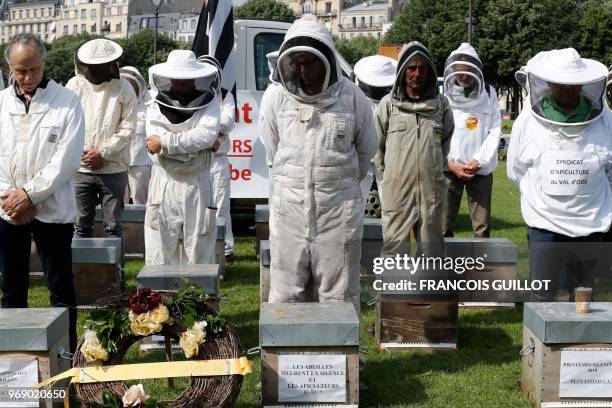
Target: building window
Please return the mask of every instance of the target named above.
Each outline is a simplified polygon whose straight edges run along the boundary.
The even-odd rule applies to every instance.
[[[105,16],[110,16],[111,14],[110,8],[105,8]]]
[[[29,19],[30,17],[30,10],[26,10],[26,19]]]
[[[325,12],[326,14],[330,14],[331,12],[331,2],[326,2],[325,5]]]
[[[355,28],[357,24],[356,21],[356,17],[352,17],[352,27]]]
[[[81,33],[87,32],[86,31],[86,24],[81,24]]]
[[[379,23],[381,26],[384,22],[384,16],[379,16]]]
[[[69,0],[69,7],[74,7],[75,3],[74,0]]]
[[[365,27],[366,23],[365,21],[365,17],[361,17],[361,23],[360,27],[363,27],[361,28]]]
[[[123,24],[120,23],[116,24],[115,31],[116,32],[121,32],[122,30],[122,25]]]
[[[64,20],[68,20],[69,18],[69,13],[68,11],[64,11]]]
[[[196,28],[196,23],[195,19],[192,19],[191,22],[191,30],[195,30]]]
[[[90,32],[92,33],[96,33],[97,31],[97,26],[95,22],[92,26],[91,24],[91,28]]]
[[[69,27],[66,25],[64,25],[63,28],[63,33],[64,35],[68,35]]]
[[[270,74],[266,54],[279,49],[285,35],[281,34],[263,33],[255,36],[254,42],[255,58],[255,72],[256,88],[259,92],[265,90],[270,82],[269,78]]]
[[[49,8],[49,17],[53,17],[57,15],[59,14],[55,13],[53,8]]]
[[[91,18],[93,19],[97,17],[97,11],[96,9],[92,9],[91,12]]]
[[[184,20],[182,22],[182,29],[186,31],[187,29],[187,22],[188,21]]]
[[[78,34],[78,27],[75,23],[75,25],[73,25],[73,34],[76,34],[74,35]]]
[[[46,9],[41,9],[41,17],[42,17],[44,18],[46,13]]]
[[[82,9],[81,12],[81,19],[86,19],[86,14],[87,10],[86,9]]]
[[[302,4],[302,10],[303,14],[307,14],[312,12],[311,3],[309,2]]]
[[[38,18],[38,9],[34,9],[33,12],[33,16],[34,18]]]
[[[23,19],[23,12],[21,9],[19,12],[19,19]]]

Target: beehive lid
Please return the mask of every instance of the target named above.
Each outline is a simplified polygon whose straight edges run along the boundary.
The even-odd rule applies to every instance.
[[[486,263],[516,263],[517,259],[518,249],[516,244],[509,240],[504,238],[445,238],[446,246],[446,255],[449,257],[469,257],[476,258],[483,257]]]
[[[219,264],[202,264],[200,265],[145,265],[139,272],[136,278],[140,287],[147,287],[156,290],[174,290],[186,287],[183,278],[201,288],[208,294],[215,295],[219,294]]]
[[[545,344],[576,343],[612,343],[612,303],[591,303],[591,313],[582,315],[575,312],[575,303],[567,302],[550,303],[524,303],[524,325],[529,328],[540,341]]]
[[[69,328],[68,309],[64,308],[0,308],[0,351],[4,352],[19,351],[47,351],[62,338],[67,333]]]
[[[260,261],[263,266],[265,266],[269,267],[271,263],[270,246],[270,241],[268,240],[264,240],[260,241]]]
[[[255,222],[258,223],[268,223],[269,221],[269,206],[266,204],[259,204],[261,205],[256,205],[255,212]]]
[[[119,264],[121,259],[121,239],[117,238],[73,238],[72,243],[72,263],[95,264]]]
[[[348,302],[336,302],[332,303],[262,303],[260,311],[260,347],[301,347],[324,346],[357,346],[359,342],[359,318],[352,304]]]
[[[381,219],[377,218],[371,218],[365,217],[363,225],[363,240],[382,240],[382,228]]]

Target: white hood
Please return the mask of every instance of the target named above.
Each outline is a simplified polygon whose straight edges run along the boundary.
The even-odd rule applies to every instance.
[[[316,21],[316,17],[312,15],[307,15],[294,22],[287,32],[280,50],[277,67],[281,83],[287,91],[302,102],[309,103],[319,98],[320,94],[325,94],[329,87],[338,82],[342,75],[341,65],[336,57],[336,52],[331,33]],[[317,95],[306,96],[301,92],[297,73],[290,65],[292,54],[302,51],[311,53],[321,60],[326,70],[325,79],[321,93]]]

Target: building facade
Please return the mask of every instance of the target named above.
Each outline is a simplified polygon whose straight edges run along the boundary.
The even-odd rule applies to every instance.
[[[179,27],[180,13],[159,13],[157,25],[158,33],[169,37],[172,39],[177,40],[177,34]],[[155,15],[152,13],[144,13],[146,14],[134,15],[130,15],[129,20],[128,37],[136,34],[142,30],[148,29],[153,30],[155,29]]]
[[[61,35],[75,35],[83,33],[87,33],[97,35],[102,35],[109,38],[126,38],[128,27],[128,0],[63,0],[60,16]]]
[[[20,3],[8,3],[4,9],[4,14],[0,23],[0,43],[6,43],[14,35],[21,33],[32,33],[37,35],[46,42],[50,42],[57,38],[57,16],[60,10],[60,4],[55,0],[43,0],[39,1],[32,1]]]
[[[343,39],[350,39],[359,36],[370,36],[378,39],[384,34],[386,26],[391,18],[392,5],[390,1],[368,1],[368,2],[357,4],[340,12],[340,23],[338,29],[339,37]]]
[[[179,21],[179,26],[177,36],[177,40],[182,42],[193,43],[195,36],[196,31],[199,18],[199,14],[193,13],[183,13]]]

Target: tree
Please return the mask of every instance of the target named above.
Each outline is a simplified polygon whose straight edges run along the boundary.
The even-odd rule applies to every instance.
[[[71,35],[61,37],[54,41],[48,51],[45,66],[46,74],[59,83],[66,84],[75,74],[75,55],[77,50],[80,45],[87,41],[97,37],[85,33],[75,36]]]
[[[608,0],[593,0],[584,3],[579,6],[579,17],[577,34],[576,47],[582,56],[595,59],[603,63],[608,65],[612,64],[612,47],[610,47],[610,43],[612,36],[612,29],[610,23],[612,20],[612,2]]]
[[[353,65],[359,60],[364,57],[374,55],[378,52],[379,41],[373,37],[359,36],[352,39],[344,39],[334,38],[335,49],[352,65]]]
[[[295,14],[286,4],[272,0],[248,0],[242,5],[234,8],[233,14],[235,19],[260,19],[293,22],[296,18]]]
[[[147,82],[148,80],[148,70],[153,64],[153,58],[154,30],[143,30],[132,36],[126,39],[117,40],[124,50],[119,62],[120,66],[133,66],[139,70]],[[178,42],[165,35],[158,33],[157,46],[157,63],[166,61],[169,53],[173,50],[178,49],[191,49],[191,44]]]

